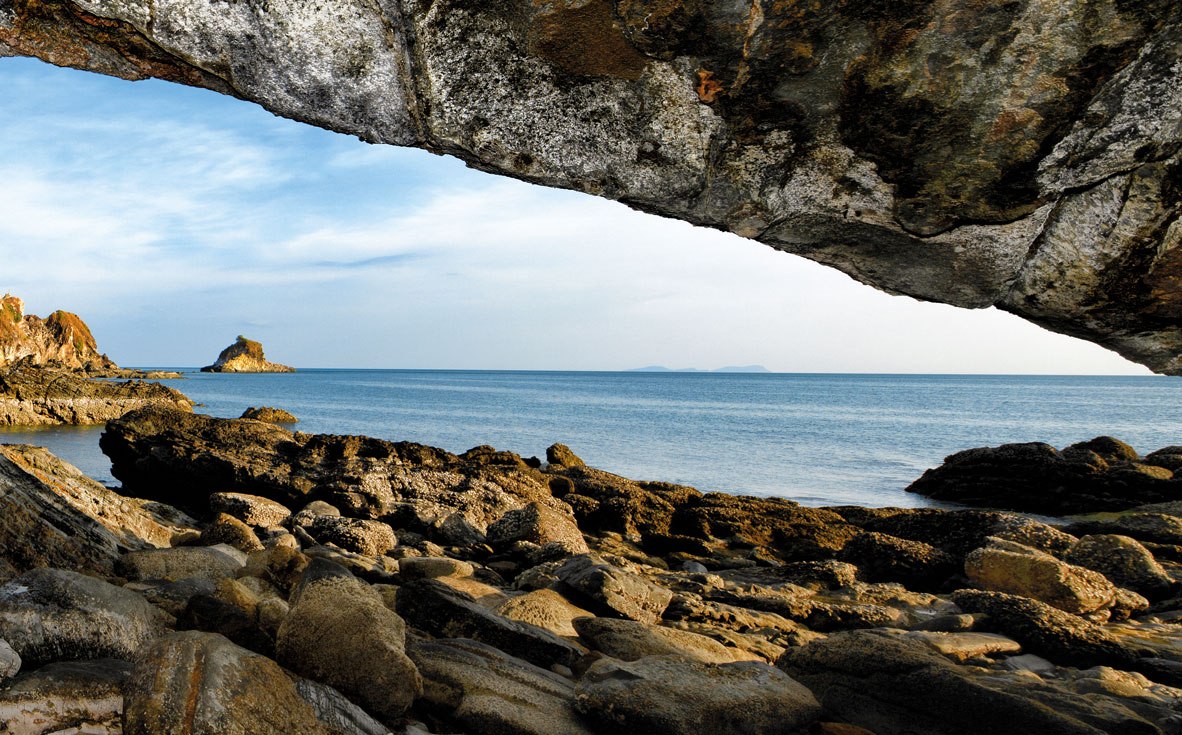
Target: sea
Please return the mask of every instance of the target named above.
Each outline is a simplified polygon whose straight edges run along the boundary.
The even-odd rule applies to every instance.
[[[184,379],[165,381],[199,403],[196,411],[220,417],[237,417],[249,406],[273,406],[289,410],[301,420],[293,429],[316,433],[357,434],[423,443],[459,452],[480,444],[543,458],[547,445],[565,442],[590,465],[632,478],[688,484],[701,490],[789,498],[807,505],[922,506],[930,502],[904,489],[924,472],[958,450],[1001,443],[1043,441],[1058,447],[1106,434],[1122,439],[1143,453],[1182,442],[1182,378],[1160,377],[599,372],[306,369],[293,374],[209,374],[183,368]],[[106,485],[119,485],[97,443],[103,427],[59,427],[36,430],[0,430],[0,442],[41,444]]]

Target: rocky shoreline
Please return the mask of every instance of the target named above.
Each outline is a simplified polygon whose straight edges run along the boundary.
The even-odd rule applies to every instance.
[[[662,482],[637,482],[589,467],[564,445],[551,446],[545,462],[481,446],[459,455],[413,443],[297,433],[261,421],[217,419],[179,411],[146,408],[109,423],[101,442],[124,489],[103,488],[39,448],[0,446],[0,679],[0,718],[13,732],[162,733],[598,733],[798,733],[900,735],[959,733],[1178,733],[1182,728],[1182,518],[1159,506],[1054,525],[1008,511],[840,507],[806,508],[786,500],[711,494]],[[1098,439],[1090,451],[1118,446]]]
[[[193,402],[177,390],[155,383],[137,379],[117,382],[107,379],[98,379],[85,372],[41,367],[24,361],[0,368],[0,426],[29,426],[102,424],[119,417],[134,409],[155,406],[184,411],[192,410]]]

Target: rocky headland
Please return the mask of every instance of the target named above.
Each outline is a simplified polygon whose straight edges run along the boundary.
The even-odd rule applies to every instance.
[[[1182,521],[1173,505],[1108,513],[1103,519],[1050,523],[1006,511],[801,506],[783,499],[730,496],[661,482],[634,481],[587,466],[563,444],[549,448],[545,461],[481,446],[460,454],[408,442],[297,433],[261,421],[220,419],[154,407],[110,421],[101,442],[124,489],[111,492],[39,449],[0,446],[0,721],[39,723],[20,732],[160,733],[513,734],[517,735],[663,733],[874,735],[1172,733],[1182,732]],[[1157,524],[1120,521],[1150,512]],[[1112,440],[1096,440],[1091,451],[1112,448]]]
[[[221,352],[214,364],[200,368],[202,372],[227,373],[288,373],[295,372],[295,368],[280,364],[267,361],[264,354],[263,346],[258,342],[239,335],[235,342]]]
[[[178,391],[142,379],[180,378],[179,373],[137,371],[121,368],[100,351],[90,330],[78,315],[58,310],[45,319],[24,313],[24,304],[19,298],[6,294],[0,301],[0,426],[27,426],[69,424],[102,424],[136,408],[159,406],[183,410],[191,410],[192,402]]]

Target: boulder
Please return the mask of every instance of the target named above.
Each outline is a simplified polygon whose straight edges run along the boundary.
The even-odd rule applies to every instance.
[[[26,668],[33,668],[52,661],[109,658],[130,659],[146,644],[162,634],[168,617],[136,593],[78,573],[63,570],[43,568],[27,572],[0,587],[0,636],[19,654]]]
[[[276,424],[292,424],[300,422],[297,417],[285,410],[272,407],[248,407],[239,418],[259,421]]]
[[[1078,536],[1099,534],[1112,535],[1124,535],[1141,542],[1174,545],[1182,545],[1182,517],[1158,512],[1133,512],[1120,515],[1112,519],[1079,521],[1067,527],[1067,531]]]
[[[534,501],[521,509],[509,511],[488,528],[487,537],[488,543],[494,546],[504,546],[520,541],[526,541],[543,546],[550,543],[558,543],[570,554],[586,553],[588,548],[581,532],[573,517],[552,509]]]
[[[1044,602],[1066,612],[1077,614],[1091,613],[1112,606],[1116,593],[1116,587],[1100,573],[1063,562],[1046,553],[1011,542],[999,542],[993,545],[975,550],[966,557],[964,568],[966,576],[976,586],[986,590],[1023,596]]]
[[[576,689],[576,709],[595,722],[597,732],[603,735],[628,735],[639,732],[655,735],[680,735],[693,732],[703,732],[718,735],[764,735],[801,733],[820,717],[821,707],[808,689],[773,667],[757,662],[710,664],[685,659],[679,656],[652,656],[629,662],[604,659],[595,663],[583,676]]]
[[[841,558],[856,565],[862,579],[871,582],[899,582],[911,589],[935,589],[961,570],[957,560],[949,554],[926,543],[904,539],[876,532],[868,532],[856,536],[847,543],[841,554]]]
[[[578,635],[573,622],[577,618],[593,616],[590,612],[573,604],[556,591],[551,589],[538,589],[516,597],[511,597],[497,608],[496,612],[508,619],[533,625],[564,637],[574,637]]]
[[[692,632],[659,626],[652,626],[634,621],[608,618],[583,617],[574,620],[573,625],[579,636],[589,647],[611,657],[624,661],[634,661],[649,656],[671,655],[705,663],[730,663],[737,660],[733,652],[715,640]]]
[[[903,636],[907,639],[920,641],[942,655],[959,663],[982,657],[993,657],[1001,654],[1008,655],[1017,655],[1021,653],[1021,645],[1012,639],[996,634],[973,632],[954,632],[912,631]]]
[[[1100,665],[1128,668],[1147,652],[1127,647],[1100,626],[1036,600],[1004,593],[973,590],[959,590],[952,595],[952,600],[967,613],[982,613],[987,616],[977,624],[979,628],[1006,636],[1020,643],[1025,650],[1041,655],[1058,664],[1083,668]]]
[[[490,646],[468,639],[446,639],[412,644],[407,651],[419,668],[424,680],[423,703],[464,731],[476,733],[527,735],[590,735],[593,731],[574,710],[574,686],[567,679],[508,655]]]
[[[996,735],[1000,733],[1053,733],[1057,735],[1100,735],[1102,730],[1022,695],[990,686],[994,682],[974,678],[969,668],[953,664],[925,642],[887,630],[846,631],[785,652],[776,665],[798,679],[818,696],[827,713],[881,735]]]
[[[317,541],[323,544],[332,544],[348,551],[370,557],[379,557],[384,555],[398,544],[393,530],[387,524],[377,521],[320,515],[316,517],[307,529]]]
[[[293,682],[278,664],[265,657],[239,647],[217,634],[192,631],[171,634],[160,639],[139,656],[125,688],[124,703],[124,735],[158,735],[162,733],[184,733],[188,735],[273,735],[277,733],[298,733],[309,735],[338,735],[317,719],[315,711],[298,693]]]
[[[673,597],[672,592],[649,582],[643,577],[611,565],[592,555],[586,554],[574,557],[556,569],[553,573],[565,590],[569,590],[578,596],[577,602],[585,601],[607,613],[647,623],[657,622]]]
[[[405,653],[405,626],[399,616],[386,607],[380,595],[366,584],[347,576],[321,577],[302,586],[278,632],[276,647],[278,660],[302,675],[333,687],[374,713],[389,720],[399,718],[422,691],[422,683],[416,668]]]
[[[159,580],[174,581],[189,578],[214,580],[233,577],[245,565],[246,555],[235,548],[222,544],[208,547],[180,547],[132,552],[123,555],[116,565],[116,573],[131,581]]]
[[[209,507],[215,513],[224,513],[234,517],[255,528],[268,528],[282,525],[292,514],[286,506],[264,497],[240,493],[220,492],[209,495]]]
[[[20,671],[22,664],[22,660],[18,653],[4,640],[0,638],[0,683],[12,678]]]
[[[948,456],[940,467],[927,471],[906,490],[940,500],[993,508],[1057,515],[1123,510],[1138,505],[1169,500],[1175,494],[1172,471],[1138,462],[1138,456],[1129,446],[1108,437],[1101,437],[1089,442],[1072,446],[1061,452],[1044,443],[1007,444],[994,448],[971,449]]]
[[[123,497],[85,476],[82,472],[38,447],[0,445],[0,560],[19,573],[37,567],[60,567],[109,576],[121,552],[168,546],[177,532],[196,523],[176,511]]]
[[[1109,534],[1098,534],[1083,537],[1069,549],[1066,558],[1070,563],[1090,569],[1102,574],[1118,586],[1126,588],[1152,599],[1163,598],[1177,588],[1177,584],[1144,546],[1128,536]]]
[[[213,519],[201,535],[200,540],[203,545],[213,546],[223,543],[247,554],[264,549],[263,545],[249,525],[234,517],[220,512]]]
[[[133,669],[130,663],[114,659],[51,663],[21,675],[0,687],[0,727],[6,735],[46,735],[50,734],[123,735],[124,684]]]
[[[410,580],[419,579],[427,579],[443,577],[470,577],[476,572],[471,564],[465,561],[442,557],[408,557],[400,560],[399,565],[399,570],[404,579]]]
[[[547,462],[552,465],[559,465],[565,467],[574,467],[585,466],[585,462],[566,445],[561,443],[556,443],[547,448],[546,453]]]
[[[438,637],[453,638],[469,638],[492,646],[541,667],[548,668],[556,664],[569,667],[584,653],[578,646],[542,628],[508,619],[479,604],[473,596],[449,586],[438,580],[416,580],[401,587],[397,596],[397,610],[409,625]]]
[[[332,729],[335,735],[389,735],[390,730],[340,693],[331,687],[309,679],[298,679],[295,684],[297,693],[311,706],[318,719]]]

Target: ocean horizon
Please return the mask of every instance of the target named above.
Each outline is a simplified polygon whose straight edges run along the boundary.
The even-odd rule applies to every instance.
[[[310,433],[361,434],[394,441],[411,441],[459,452],[483,444],[542,458],[548,445],[566,443],[590,465],[635,479],[673,482],[708,491],[783,497],[809,505],[926,506],[931,502],[903,489],[954,451],[1009,442],[1042,441],[1058,447],[1106,434],[1122,439],[1144,453],[1182,441],[1182,380],[1164,376],[1144,376],[666,371],[457,370],[305,368],[290,374],[215,374],[188,367],[150,366],[182,372],[185,379],[163,381],[198,402],[197,412],[233,419],[250,406],[273,406],[293,412],[302,422],[289,428]],[[0,442],[40,444],[103,483],[118,484],[97,445],[102,426],[4,430]]]

